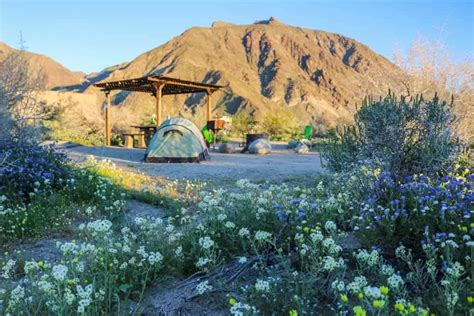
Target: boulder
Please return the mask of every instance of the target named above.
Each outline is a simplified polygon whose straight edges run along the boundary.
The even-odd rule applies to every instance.
[[[252,142],[248,147],[249,153],[254,154],[267,154],[271,152],[272,147],[268,139],[261,138]]]
[[[237,149],[235,144],[229,143],[223,143],[219,145],[218,150],[219,153],[233,153],[237,152]]]
[[[288,144],[287,148],[289,149],[293,149],[297,147],[298,143],[297,141],[293,140],[292,140],[288,142]]]
[[[296,153],[301,154],[305,154],[309,152],[309,147],[307,145],[303,144],[299,144],[294,150]]]

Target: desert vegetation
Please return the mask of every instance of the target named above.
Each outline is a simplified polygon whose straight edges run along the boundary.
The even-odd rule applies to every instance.
[[[57,243],[61,256],[55,261],[24,259],[14,251],[4,253],[1,258],[1,278],[0,307],[5,314],[139,314],[147,309],[153,298],[146,295],[149,287],[164,286],[191,276],[190,296],[212,300],[220,311],[236,315],[268,314],[272,313],[293,315],[318,313],[368,315],[392,314],[397,315],[450,315],[470,313],[473,301],[471,283],[473,177],[471,166],[461,154],[453,125],[452,109],[448,102],[437,99],[399,98],[391,94],[379,101],[367,100],[356,114],[354,126],[343,129],[323,151],[329,168],[337,172],[320,176],[312,185],[256,184],[243,179],[227,190],[201,184],[160,182],[145,175],[120,169],[108,162],[91,159],[83,166],[74,166],[61,154],[34,142],[19,147],[15,142],[2,155],[0,199],[2,216],[0,226],[2,240],[8,243],[60,233],[74,237]],[[125,201],[130,197],[165,207],[167,217],[137,217],[128,221],[123,212]],[[391,137],[396,136],[398,147],[388,146]],[[237,266],[233,273],[226,273],[228,265]]]
[[[68,111],[42,101],[37,94],[42,78],[30,76],[28,68],[20,52],[2,61],[0,79],[0,315],[112,315],[152,313],[180,313],[182,304],[201,300],[207,309],[221,314],[242,315],[465,315],[474,313],[474,297],[472,282],[474,177],[472,162],[464,136],[465,128],[458,121],[471,101],[472,84],[462,76],[451,86],[454,73],[434,67],[430,77],[440,80],[424,82],[426,70],[438,64],[414,62],[422,68],[405,68],[410,75],[402,85],[406,91],[375,99],[368,96],[357,110],[351,123],[332,130],[318,148],[327,171],[305,181],[298,179],[288,185],[279,181],[255,183],[245,179],[235,179],[230,185],[183,180],[171,180],[145,174],[131,168],[120,168],[109,161],[90,158],[81,164],[74,163],[63,153],[42,143],[46,135],[90,145],[102,144],[97,125],[84,124],[89,119],[79,116],[77,125],[85,125],[88,133],[74,133],[57,123]],[[234,133],[239,136],[253,129],[281,138],[297,138],[302,129],[291,112],[273,113],[260,122],[245,112],[240,112],[233,120]],[[55,256],[32,256],[20,246],[40,240],[55,240]],[[140,202],[159,211],[154,215],[130,215],[129,202]]]

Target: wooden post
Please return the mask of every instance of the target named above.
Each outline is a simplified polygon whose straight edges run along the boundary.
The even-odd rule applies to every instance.
[[[107,91],[105,92],[107,101],[106,102],[105,116],[106,132],[106,146],[111,146],[110,126],[110,112],[111,102],[110,91]]]
[[[156,105],[156,117],[157,127],[159,127],[162,122],[162,90],[164,86],[164,84],[162,83],[156,83],[158,84],[154,84],[155,89]]]
[[[206,92],[207,94],[207,112],[206,116],[208,122],[209,121],[211,120],[211,101],[212,103],[211,96],[212,93],[208,88]]]

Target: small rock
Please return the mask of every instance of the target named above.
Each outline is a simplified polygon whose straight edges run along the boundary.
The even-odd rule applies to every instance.
[[[288,144],[287,148],[289,149],[293,149],[297,147],[298,146],[298,142],[294,140],[292,140],[288,142]]]
[[[223,143],[219,145],[218,150],[219,153],[235,153],[237,150],[235,144],[229,143]]]
[[[267,154],[271,152],[272,147],[269,141],[269,140],[263,138],[259,138],[250,144],[248,149],[250,154]]]
[[[309,153],[309,147],[307,145],[303,144],[299,144],[294,150],[296,153],[301,154],[305,154]]]

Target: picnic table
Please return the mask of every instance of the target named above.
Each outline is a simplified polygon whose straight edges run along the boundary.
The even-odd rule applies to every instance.
[[[157,126],[155,125],[133,125],[130,127],[138,129],[141,134],[142,132],[145,136],[145,142],[148,143],[148,142],[157,130]]]

